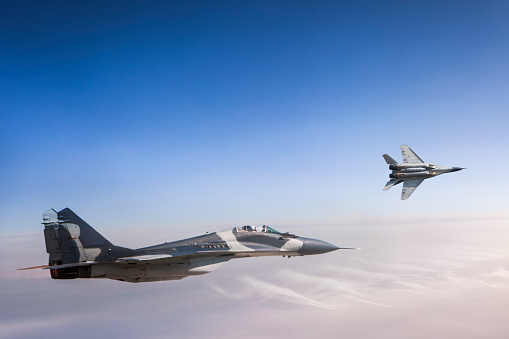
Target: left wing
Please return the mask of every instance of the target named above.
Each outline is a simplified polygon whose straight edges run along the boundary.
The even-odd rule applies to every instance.
[[[228,261],[233,257],[233,253],[225,251],[212,251],[214,250],[200,251],[193,250],[189,251],[183,251],[173,254],[151,254],[117,258],[113,261],[101,262],[94,261],[70,263],[57,265],[44,265],[17,269],[20,270],[25,270],[38,269],[42,270],[47,269],[61,269],[82,266],[105,264],[125,264],[123,265],[139,263],[162,264],[164,263],[169,264],[175,264],[192,261],[199,261],[204,259],[219,258],[218,260],[222,262]]]
[[[404,163],[408,163],[412,164],[419,163],[424,163],[424,162],[409,146],[405,145],[400,145],[402,156]]]
[[[414,180],[410,180],[404,181],[404,183],[401,196],[401,200],[405,200],[409,198],[411,195],[416,189],[424,180],[425,179],[416,179]]]

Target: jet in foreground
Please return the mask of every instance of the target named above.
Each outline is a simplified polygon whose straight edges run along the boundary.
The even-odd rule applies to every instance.
[[[403,163],[397,163],[393,158],[386,154],[382,155],[389,166],[389,168],[393,172],[388,176],[392,179],[385,184],[384,191],[385,191],[398,184],[404,182],[401,196],[401,200],[407,200],[419,185],[426,179],[431,178],[446,173],[459,171],[465,168],[457,167],[448,167],[426,163],[406,145],[400,145],[403,159]]]
[[[131,249],[114,245],[105,238],[68,208],[57,213],[53,208],[43,214],[44,233],[47,252],[49,256],[49,265],[33,267],[25,269],[49,269],[53,279],[105,278],[129,282],[145,282],[169,280],[179,280],[189,276],[206,274],[211,272],[230,259],[261,256],[300,256],[327,253],[341,248],[323,241],[296,236],[288,233],[281,233],[270,227],[264,225],[259,229],[253,226],[236,227],[231,230],[220,231],[191,238],[138,249]]]

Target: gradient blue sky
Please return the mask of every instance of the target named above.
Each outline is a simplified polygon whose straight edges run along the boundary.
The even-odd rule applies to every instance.
[[[269,224],[287,231],[339,241],[346,238],[351,246],[376,245],[376,238],[366,229],[350,229],[351,225],[371,225],[383,237],[384,225],[406,223],[418,218],[456,222],[491,220],[508,224],[508,210],[509,82],[509,3],[502,1],[238,1],[224,2],[196,1],[179,2],[159,1],[1,1],[0,6],[0,168],[0,232],[8,249],[22,236],[42,238],[40,218],[45,209],[69,207],[115,242],[117,237],[134,247],[191,236],[210,230],[240,224]],[[399,144],[409,144],[425,161],[469,169],[426,181],[408,201],[399,201],[400,187],[382,192],[389,172],[381,155],[385,152],[400,160]],[[41,264],[48,260],[41,246],[33,253],[27,266]],[[496,230],[481,248],[509,234],[499,224],[489,226]],[[396,238],[410,236],[407,229],[390,230]],[[24,276],[4,274],[5,281],[24,281]],[[19,256],[14,252],[0,249],[2,256]],[[221,285],[221,270],[212,278]],[[204,286],[194,282],[193,288],[203,290]],[[470,234],[477,239],[479,230],[474,229]],[[236,266],[240,276],[246,268]],[[126,236],[126,229],[137,237]]]

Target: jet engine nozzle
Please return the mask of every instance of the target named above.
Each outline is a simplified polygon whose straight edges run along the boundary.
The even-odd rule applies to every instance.
[[[392,170],[396,170],[400,169],[398,167],[398,165],[392,164],[390,166],[389,164],[389,169]]]

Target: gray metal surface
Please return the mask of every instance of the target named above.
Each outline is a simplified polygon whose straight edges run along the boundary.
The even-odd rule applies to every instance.
[[[231,230],[220,231],[195,237],[137,249],[130,249],[114,245],[68,208],[58,212],[50,210],[43,214],[44,233],[49,261],[48,266],[39,266],[25,269],[49,269],[53,279],[98,278],[105,278],[129,282],[146,282],[170,280],[179,280],[185,277],[210,273],[231,259],[262,256],[285,256],[289,257],[321,254],[340,249],[355,249],[353,248],[341,248],[323,241],[279,232],[265,225],[259,228],[252,226],[235,227]]]
[[[404,183],[401,196],[401,200],[407,200],[421,183],[426,179],[434,177],[446,173],[455,172],[464,169],[459,167],[448,167],[424,162],[411,148],[406,145],[400,145],[403,161],[403,163],[397,163],[393,158],[386,154],[382,155],[392,172],[389,176],[391,180],[387,182],[383,190],[385,191],[398,184]]]

